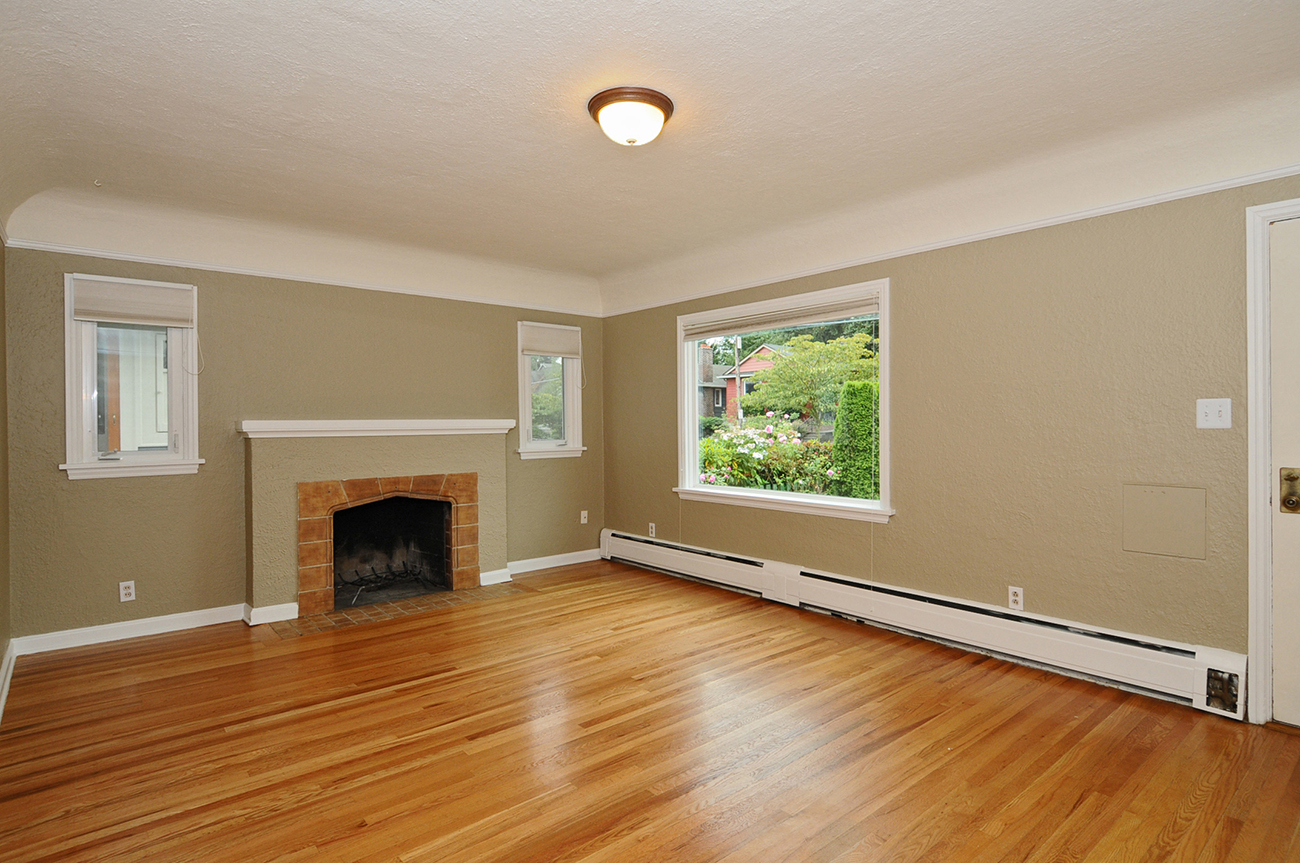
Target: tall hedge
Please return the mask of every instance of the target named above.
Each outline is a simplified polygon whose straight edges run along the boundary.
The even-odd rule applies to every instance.
[[[841,391],[835,425],[832,452],[833,465],[837,473],[835,488],[839,496],[867,499],[879,499],[879,426],[878,421],[879,385],[877,381],[846,381]]]

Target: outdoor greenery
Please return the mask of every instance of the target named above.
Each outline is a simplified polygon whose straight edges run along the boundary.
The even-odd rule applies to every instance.
[[[564,421],[563,359],[558,357],[530,356],[530,365],[532,424],[532,440],[563,440],[565,436]]]
[[[741,338],[741,360],[766,343],[774,349],[763,357],[773,365],[753,374],[754,390],[741,397],[742,418],[701,417],[699,449],[700,484],[705,485],[757,488],[867,499],[879,499],[879,363],[874,350],[877,323],[873,318],[747,334]],[[736,337],[712,341],[715,361],[736,365]],[[833,429],[833,442],[821,440]]]
[[[706,438],[727,427],[727,418],[714,416],[700,417],[700,439]]]
[[[802,439],[788,418],[772,415],[753,420],[744,427],[733,427],[700,441],[700,483],[707,485],[733,486],[826,494],[837,474],[831,463],[831,445],[819,441]]]
[[[747,413],[788,412],[814,424],[833,421],[834,410],[845,382],[873,379],[878,374],[878,362],[870,347],[873,338],[867,333],[862,332],[823,342],[816,341],[805,332],[791,337],[780,350],[769,357],[773,366],[754,373],[755,390],[741,398],[741,406]]]
[[[834,493],[840,496],[869,499],[879,499],[879,429],[878,416],[879,384],[877,380],[845,381],[839,402],[832,448],[832,461],[841,468],[833,485]]]

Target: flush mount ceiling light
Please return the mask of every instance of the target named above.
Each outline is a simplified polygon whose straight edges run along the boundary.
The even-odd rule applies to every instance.
[[[673,104],[670,98],[654,89],[632,86],[623,86],[602,90],[589,100],[588,111],[609,138],[619,144],[629,146],[638,146],[648,143],[656,138],[673,111]]]

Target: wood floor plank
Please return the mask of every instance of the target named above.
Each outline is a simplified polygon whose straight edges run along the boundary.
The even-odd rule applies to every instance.
[[[490,863],[634,863],[663,860],[738,863],[1166,860],[1193,863],[1297,859],[1300,815],[1300,738],[1075,679],[618,564],[598,562],[520,578],[510,593],[402,617],[286,639],[241,623],[19,658],[0,735],[0,859],[17,863],[214,860],[292,863]]]

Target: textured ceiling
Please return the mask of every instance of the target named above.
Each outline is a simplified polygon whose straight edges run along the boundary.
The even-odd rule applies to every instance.
[[[0,0],[0,220],[34,194],[67,191],[336,232],[598,278],[796,223],[867,201],[979,172],[1141,123],[1294,86],[1300,78],[1300,2],[1225,0],[898,0],[741,3],[607,0],[568,3],[375,0],[296,2],[121,0]],[[646,147],[622,148],[607,141],[584,111],[590,94],[618,83],[655,86],[673,97],[677,109],[661,138]]]

